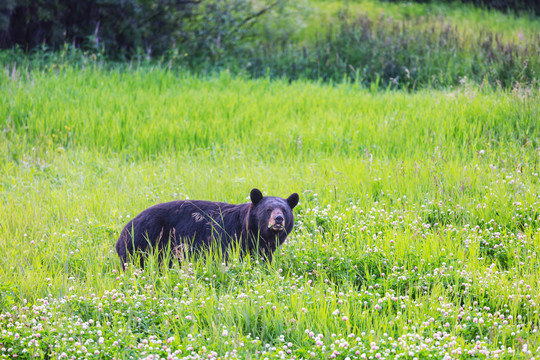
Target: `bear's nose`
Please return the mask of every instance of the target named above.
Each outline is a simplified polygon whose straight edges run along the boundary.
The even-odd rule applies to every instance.
[[[277,224],[282,224],[284,219],[283,216],[279,215],[275,218],[276,225]]]

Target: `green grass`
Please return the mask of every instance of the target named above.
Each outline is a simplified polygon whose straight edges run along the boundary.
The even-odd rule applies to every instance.
[[[527,86],[537,86],[539,67],[538,51],[540,22],[537,17],[496,12],[458,3],[444,4],[439,3],[423,4],[401,2],[393,3],[366,0],[349,2],[331,1],[318,1],[310,2],[311,7],[297,33],[293,46],[283,49],[278,47],[267,54],[268,65],[258,66],[265,58],[261,55],[249,63],[249,73],[259,76],[266,70],[275,76],[287,76],[294,79],[301,78],[321,79],[331,82],[340,82],[345,78],[361,83],[368,87],[373,85],[411,90],[426,88],[442,89],[458,85],[464,79],[480,84],[510,88],[517,83]]]
[[[540,275],[537,252],[540,245],[539,204],[540,93],[526,88],[505,91],[467,84],[447,91],[390,92],[372,91],[352,85],[329,86],[317,83],[242,79],[225,74],[204,78],[150,66],[129,70],[101,70],[94,64],[83,69],[63,65],[41,70],[1,71],[0,80],[0,357],[63,357],[142,358],[153,354],[166,357],[311,358],[397,358],[529,358],[539,355],[538,316]],[[235,258],[227,265],[211,258],[191,260],[171,269],[130,269],[123,275],[113,246],[126,221],[154,203],[186,198],[245,203],[252,187],[283,198],[296,191],[301,194],[294,233],[276,255],[271,266]]]
[[[517,41],[520,31],[523,36],[523,40],[533,40],[538,37],[538,30],[540,26],[540,20],[535,16],[524,14],[507,14],[494,10],[489,10],[476,7],[471,4],[463,4],[458,2],[448,3],[435,2],[426,4],[411,2],[382,2],[374,0],[363,0],[346,2],[330,0],[320,0],[309,2],[313,7],[307,29],[312,29],[316,33],[317,24],[336,21],[336,16],[341,10],[346,9],[355,14],[365,14],[374,20],[382,16],[388,16],[398,20],[422,19],[426,20],[435,18],[450,25],[458,27],[467,36],[478,36],[485,32],[494,32],[498,34],[501,41]]]

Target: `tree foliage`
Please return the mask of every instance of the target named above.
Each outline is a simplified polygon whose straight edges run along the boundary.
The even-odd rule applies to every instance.
[[[43,44],[55,50],[67,42],[79,47],[88,47],[102,50],[109,54],[122,55],[130,54],[138,48],[156,55],[180,45],[194,52],[203,51],[215,55],[224,47],[230,46],[246,35],[254,20],[270,10],[283,4],[285,0],[260,1],[226,0],[93,0],[86,1],[70,0],[4,0],[0,8],[0,47],[10,47],[17,45],[24,49],[30,49]]]

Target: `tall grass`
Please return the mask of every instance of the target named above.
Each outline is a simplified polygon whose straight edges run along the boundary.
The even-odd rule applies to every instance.
[[[426,11],[413,15],[400,13],[395,17],[383,11],[375,18],[372,13],[361,11],[365,7],[369,11],[369,4],[360,3],[355,6],[341,8],[335,17],[328,20],[314,33],[310,35],[307,26],[305,32],[314,39],[299,46],[293,42],[282,46],[280,42],[262,45],[262,50],[256,49],[247,56],[247,69],[251,75],[260,76],[266,73],[279,77],[318,79],[333,82],[348,80],[368,86],[379,86],[414,90],[418,88],[444,88],[457,85],[466,78],[479,84],[487,83],[493,86],[512,87],[516,83],[537,86],[539,68],[538,45],[538,22],[522,23],[523,28],[516,29],[506,25],[467,24],[469,20],[475,22],[470,14],[459,21],[452,17]],[[487,15],[492,21],[496,16]]]
[[[365,156],[366,152],[393,158],[422,158],[436,147],[444,151],[444,158],[459,160],[471,156],[475,151],[499,146],[508,141],[514,144],[526,142],[533,148],[538,146],[538,106],[537,91],[515,88],[516,96],[496,96],[507,92],[471,87],[467,84],[455,91],[431,92],[424,91],[415,95],[376,93],[346,84],[335,87],[324,87],[317,84],[299,81],[287,86],[285,81],[270,81],[266,79],[250,81],[224,74],[204,80],[185,74],[175,74],[161,68],[142,68],[134,72],[85,70],[79,71],[70,67],[42,72],[4,74],[0,115],[4,119],[5,138],[21,146],[39,146],[46,149],[81,147],[90,150],[110,151],[144,158],[158,154],[184,154],[193,150],[207,152],[240,150],[238,145],[243,143],[247,150],[245,156],[265,154],[306,157],[336,155],[351,157]],[[14,146],[10,156],[19,157],[23,154]]]
[[[124,71],[65,67],[29,71],[11,68],[0,75],[0,295],[0,357],[79,358],[87,354],[103,358],[144,358],[154,354],[163,358],[309,358],[415,358],[530,358],[538,355],[538,248],[540,241],[538,203],[539,93],[527,88],[504,90],[466,83],[452,90],[416,93],[371,91],[353,84],[330,86],[317,83],[242,79],[225,73],[203,78],[156,67]],[[113,246],[123,225],[144,208],[159,202],[186,198],[245,203],[252,187],[259,187],[270,195],[287,196],[295,190],[301,194],[295,230],[269,267],[253,258],[240,262],[234,255],[227,265],[212,257],[190,259],[169,269],[159,269],[151,260],[149,268],[121,270]]]

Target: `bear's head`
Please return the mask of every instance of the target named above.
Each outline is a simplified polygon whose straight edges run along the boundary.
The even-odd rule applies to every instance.
[[[275,249],[276,239],[279,239],[279,246],[284,242],[287,236],[292,230],[294,225],[293,208],[298,204],[299,198],[298,194],[294,193],[286,199],[278,197],[266,196],[265,198],[259,189],[252,189],[250,195],[252,206],[250,212],[250,227],[252,232],[257,231],[259,236],[274,250]]]

